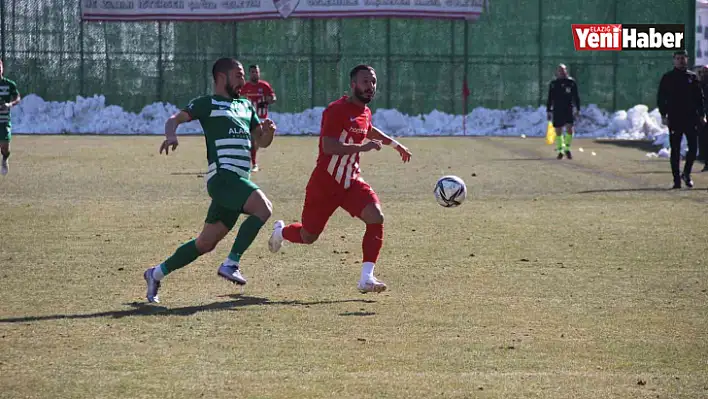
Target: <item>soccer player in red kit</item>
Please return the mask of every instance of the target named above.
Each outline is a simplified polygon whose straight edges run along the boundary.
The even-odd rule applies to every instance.
[[[301,223],[295,223],[285,226],[282,220],[277,221],[269,241],[269,249],[273,252],[278,252],[284,241],[301,244],[313,244],[323,231],[330,217],[340,206],[352,216],[360,218],[367,225],[362,244],[363,262],[358,288],[362,292],[384,292],[387,288],[386,284],[376,279],[373,273],[383,242],[384,218],[379,199],[372,187],[361,178],[359,165],[360,153],[373,150],[380,150],[383,144],[391,146],[399,152],[404,163],[411,159],[411,153],[407,148],[372,126],[372,114],[367,105],[376,95],[376,75],[374,69],[367,65],[359,65],[350,72],[351,95],[346,95],[328,105],[322,115],[318,159],[307,185]]]
[[[250,100],[254,107],[260,120],[264,120],[268,118],[268,106],[276,102],[276,96],[274,90],[267,81],[260,79],[260,69],[258,65],[249,65],[250,80],[241,88],[240,94]],[[258,147],[252,144],[250,154],[251,156],[252,172],[257,172],[259,168],[256,158]]]

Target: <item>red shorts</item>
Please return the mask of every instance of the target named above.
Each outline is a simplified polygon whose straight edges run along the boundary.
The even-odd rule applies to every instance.
[[[315,170],[312,175],[307,185],[304,205],[302,213],[302,223],[304,230],[312,234],[321,234],[333,213],[340,207],[346,211],[353,217],[359,217],[366,206],[370,204],[380,204],[379,198],[370,185],[362,180],[353,180],[349,188],[345,189],[327,173]]]

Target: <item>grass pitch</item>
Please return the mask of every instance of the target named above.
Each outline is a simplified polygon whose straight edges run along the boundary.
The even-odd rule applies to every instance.
[[[175,155],[159,156],[160,137],[51,137],[15,136],[10,174],[0,179],[0,398],[427,398],[699,398],[708,396],[708,218],[708,173],[694,173],[695,189],[670,192],[671,176],[667,160],[645,157],[646,149],[574,139],[575,160],[557,161],[541,139],[497,138],[403,138],[414,154],[412,163],[403,165],[393,150],[362,154],[363,176],[380,193],[386,218],[384,249],[375,274],[390,286],[386,294],[358,294],[356,285],[360,270],[363,223],[338,210],[320,240],[312,246],[287,246],[275,256],[266,249],[273,220],[298,220],[307,179],[316,158],[316,138],[277,137],[272,147],[258,154],[263,170],[253,176],[275,205],[274,215],[243,259],[243,272],[250,281],[243,292],[216,276],[216,269],[228,252],[234,232],[211,253],[164,279],[160,306],[145,305],[143,271],[166,257],[200,230],[209,203],[203,180],[206,164],[203,138],[183,137]],[[449,210],[436,205],[431,191],[437,177],[452,173],[466,180],[471,195],[461,207]]]

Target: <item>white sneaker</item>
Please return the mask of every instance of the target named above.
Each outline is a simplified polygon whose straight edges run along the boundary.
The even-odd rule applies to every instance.
[[[151,303],[160,303],[158,292],[161,286],[161,282],[154,279],[153,276],[153,268],[148,268],[144,273],[144,278],[146,282],[147,286],[146,299]]]
[[[234,283],[241,285],[246,285],[247,281],[242,275],[238,265],[232,266],[222,264],[218,269],[217,274],[228,281]]]
[[[260,170],[258,164],[255,164],[251,169],[252,172],[258,172]]]
[[[380,293],[385,291],[387,288],[386,284],[378,280],[374,277],[372,277],[365,281],[363,280],[359,282],[357,287],[359,291],[363,293],[372,292]]]
[[[268,242],[269,250],[274,253],[278,252],[282,246],[284,240],[282,234],[282,230],[286,224],[281,220],[279,220],[274,223],[274,228],[270,238]]]
[[[7,175],[7,174],[9,171],[9,164],[8,160],[4,160],[3,162],[2,160],[2,165],[0,169],[0,174],[3,175]]]

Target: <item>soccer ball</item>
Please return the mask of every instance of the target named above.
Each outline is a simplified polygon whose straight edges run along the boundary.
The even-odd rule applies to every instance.
[[[436,183],[434,190],[435,198],[440,205],[444,207],[456,207],[462,204],[466,198],[467,190],[465,182],[460,178],[453,175],[448,175],[440,178]]]

